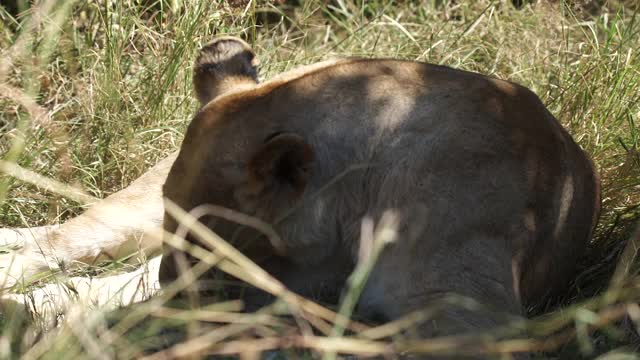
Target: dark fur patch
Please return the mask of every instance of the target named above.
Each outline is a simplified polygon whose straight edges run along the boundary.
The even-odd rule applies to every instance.
[[[233,88],[233,83],[253,83],[257,84],[258,68],[257,70],[258,61],[250,46],[240,39],[229,37],[225,37],[216,40],[204,46],[200,51],[194,64],[193,73],[193,82],[196,95],[198,99],[203,106],[217,96]]]
[[[303,192],[309,178],[310,166],[314,159],[314,154],[311,146],[304,141],[299,135],[288,133],[281,133],[274,136],[264,144],[249,162],[248,166],[250,175],[255,182],[261,185],[265,185],[272,184],[278,186],[290,186],[297,195]]]

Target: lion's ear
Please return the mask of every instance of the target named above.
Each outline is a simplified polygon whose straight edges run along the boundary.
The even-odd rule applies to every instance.
[[[202,107],[221,94],[238,89],[255,86],[258,82],[258,68],[259,62],[251,48],[247,43],[238,38],[226,36],[218,38],[206,45],[200,50],[193,67],[193,84],[196,95]]]
[[[312,148],[301,136],[291,133],[281,133],[267,139],[257,152],[253,155],[248,164],[250,178],[261,188],[279,191],[285,191],[289,190],[298,195],[303,192],[309,179],[311,166],[314,160],[314,153]]]

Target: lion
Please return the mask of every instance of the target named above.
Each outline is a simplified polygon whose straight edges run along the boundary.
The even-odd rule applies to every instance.
[[[357,318],[377,323],[395,320],[456,296],[471,300],[475,307],[448,304],[411,333],[420,338],[472,333],[502,326],[563,291],[573,277],[577,260],[590,240],[600,212],[600,183],[593,163],[532,91],[518,84],[470,72],[410,60],[349,58],[327,61],[292,70],[262,83],[258,81],[258,59],[248,44],[234,37],[221,37],[202,48],[193,67],[193,87],[200,106],[190,124],[179,152],[164,160],[128,188],[95,205],[84,214],[54,229],[40,229],[36,235],[19,230],[30,253],[21,255],[29,265],[16,273],[34,272],[32,254],[40,254],[46,266],[55,266],[53,259],[88,262],[103,254],[119,253],[126,241],[148,239],[142,246],[150,254],[163,252],[157,276],[163,288],[203,261],[169,239],[178,234],[189,244],[207,249],[208,244],[162,203],[162,199],[194,216],[211,231],[229,241],[292,291],[322,303],[337,304],[354,268],[371,257],[377,248],[372,223],[386,223],[393,234],[380,251],[356,306]],[[227,295],[241,297],[249,311],[268,305],[274,298],[260,289],[228,289]],[[216,291],[216,269],[204,273],[182,293],[208,294]],[[246,214],[270,225],[277,238],[223,216],[225,211]],[[36,251],[30,243],[49,238],[50,248]]]
[[[339,294],[325,289],[341,289],[368,246],[363,240],[362,219],[380,221],[389,210],[396,220],[396,239],[382,250],[358,301],[357,314],[364,319],[388,322],[453,294],[474,300],[486,310],[476,312],[451,305],[417,329],[421,337],[478,332],[504,324],[510,315],[517,316],[564,290],[574,273],[576,262],[591,237],[599,215],[600,184],[592,162],[533,92],[517,84],[469,72],[407,60],[351,58],[321,63],[296,70],[259,84],[252,50],[242,41],[225,37],[203,48],[194,67],[194,89],[202,107],[190,123],[180,150],[163,187],[164,198],[186,211],[200,214],[199,220],[222,238],[234,240],[253,259],[292,290],[322,302],[335,303]],[[238,224],[206,211],[210,203],[251,215],[273,225],[281,243],[275,244]],[[162,284],[168,284],[199,260],[187,252],[165,243],[159,277]],[[263,307],[271,298],[249,291],[244,294],[249,308]],[[163,227],[168,234],[181,232],[175,214],[165,213]],[[185,237],[191,244],[207,247],[201,239],[191,233]],[[204,282],[194,291],[207,292],[209,286]]]

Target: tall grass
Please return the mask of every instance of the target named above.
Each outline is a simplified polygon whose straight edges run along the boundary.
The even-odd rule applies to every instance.
[[[426,61],[478,72],[518,82],[534,90],[594,160],[601,174],[603,186],[603,213],[594,242],[582,262],[582,271],[565,297],[547,308],[577,300],[586,301],[557,317],[540,321],[555,330],[573,322],[578,336],[574,345],[549,347],[562,358],[591,358],[622,345],[635,347],[632,322],[615,322],[626,314],[640,314],[632,305],[640,300],[634,247],[627,248],[624,259],[629,267],[619,281],[623,295],[603,297],[633,226],[640,216],[640,14],[633,1],[612,1],[593,7],[541,0],[517,9],[508,1],[415,0],[411,1],[238,1],[124,0],[62,1],[44,0],[15,15],[0,6],[0,158],[37,173],[77,187],[98,198],[124,188],[158,160],[177,148],[196,104],[191,92],[191,64],[198,48],[217,34],[232,34],[249,40],[261,59],[261,77],[267,78],[299,65],[337,56],[389,57]],[[3,322],[0,354],[58,358],[112,356],[114,349],[134,357],[145,346],[156,345],[151,334],[168,325],[166,319],[129,336],[110,340],[102,316],[89,316],[85,323],[69,315],[70,320],[51,334],[36,338],[20,338],[15,318]],[[83,211],[81,203],[7,176],[0,178],[0,225],[5,226],[31,226],[61,222]],[[301,347],[330,350],[359,349],[385,349],[377,340],[346,338],[342,344],[331,338],[307,337],[289,341]],[[226,341],[246,329],[233,322],[202,339],[192,338],[196,345]],[[279,347],[277,326],[266,324],[257,330],[268,340],[248,342],[257,349]],[[590,328],[595,326],[608,329],[592,334]]]

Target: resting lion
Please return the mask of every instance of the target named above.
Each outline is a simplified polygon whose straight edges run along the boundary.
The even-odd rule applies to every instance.
[[[247,44],[236,38],[219,38],[202,49],[194,67],[194,89],[201,106],[191,122],[178,155],[167,158],[126,189],[107,198],[77,218],[51,230],[47,245],[34,250],[34,237],[22,229],[27,247],[18,263],[29,263],[14,274],[32,273],[55,260],[92,262],[100,253],[116,254],[126,239],[155,239],[161,221],[166,232],[186,236],[187,242],[207,248],[201,238],[181,227],[172,212],[163,214],[159,185],[169,202],[191,213],[217,234],[239,246],[243,252],[295,292],[321,302],[337,304],[346,279],[357,264],[372,255],[372,224],[391,218],[393,237],[381,252],[360,297],[355,313],[361,319],[383,323],[429,306],[454,293],[481,305],[480,311],[454,305],[447,306],[428,321],[417,326],[418,337],[457,334],[493,328],[563,290],[573,276],[575,264],[590,239],[599,214],[600,194],[598,177],[590,160],[532,92],[522,86],[481,75],[418,62],[386,59],[347,59],[324,62],[294,70],[259,85],[255,56]],[[199,261],[193,255],[164,243],[158,277],[163,287]],[[212,206],[250,215],[271,225],[279,240],[208,211]],[[265,293],[252,289],[240,293],[230,289],[230,294],[243,297],[248,309],[255,309],[273,300]],[[206,294],[217,271],[209,271],[188,290]],[[142,242],[150,254],[161,245],[156,239]],[[30,257],[43,251],[40,267]]]

